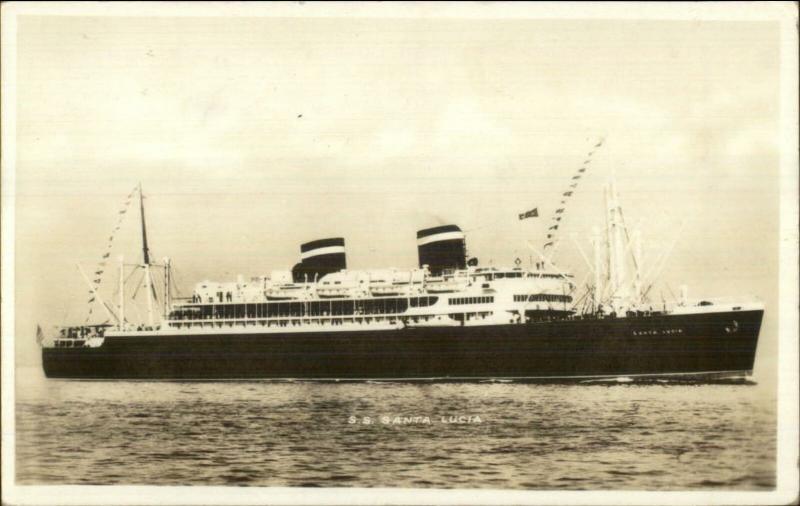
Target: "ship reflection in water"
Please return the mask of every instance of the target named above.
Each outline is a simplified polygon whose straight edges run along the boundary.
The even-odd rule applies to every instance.
[[[774,400],[764,400],[765,388],[757,385],[636,383],[551,385],[510,383],[333,383],[225,382],[189,383],[127,382],[75,382],[50,380],[45,388],[20,393],[17,403],[17,479],[20,484],[109,484],[454,488],[679,490],[717,488],[745,490],[774,488],[775,424]]]

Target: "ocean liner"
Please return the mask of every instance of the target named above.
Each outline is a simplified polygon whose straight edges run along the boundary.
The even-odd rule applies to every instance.
[[[652,304],[648,296],[652,281],[643,273],[638,236],[626,227],[613,182],[605,186],[605,224],[593,237],[594,261],[584,256],[592,283],[580,297],[573,276],[560,270],[548,255],[529,244],[540,260],[523,269],[518,258],[512,268],[484,266],[466,255],[466,235],[456,224],[423,229],[416,234],[418,266],[412,269],[348,270],[344,237],[313,240],[300,246],[299,262],[290,270],[277,270],[263,276],[226,282],[200,281],[188,298],[174,296],[171,262],[153,262],[147,243],[141,186],[127,197],[141,206],[142,261],[127,265],[121,256],[117,267],[107,251],[96,274],[102,274],[107,267],[119,277],[117,301],[103,301],[97,284],[86,276],[92,308],[102,308],[106,322],[61,327],[48,334],[38,329],[44,371],[49,378],[149,380],[237,380],[260,379],[362,380],[471,380],[588,381],[619,378],[678,379],[744,378],[752,372],[764,307],[758,300],[689,300],[684,289],[676,302]],[[126,282],[138,271],[148,307],[140,324],[129,318]],[[536,209],[520,215],[520,219],[538,215]]]

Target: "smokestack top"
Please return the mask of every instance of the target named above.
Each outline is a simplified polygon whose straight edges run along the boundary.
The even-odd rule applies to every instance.
[[[420,239],[441,233],[450,232],[461,232],[461,229],[457,225],[451,224],[449,225],[444,225],[425,229],[417,231],[417,238]]]
[[[420,246],[436,242],[445,241],[458,240],[463,241],[465,238],[464,234],[458,226],[454,225],[445,225],[421,230],[417,232],[417,244]]]
[[[301,253],[304,253],[321,248],[339,246],[344,247],[345,243],[344,238],[340,237],[336,237],[334,238],[328,238],[310,241],[301,245],[300,248]]]

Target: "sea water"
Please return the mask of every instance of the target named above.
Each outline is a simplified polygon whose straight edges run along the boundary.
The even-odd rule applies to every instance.
[[[764,397],[764,389],[750,384],[689,384],[618,382],[551,385],[500,382],[450,383],[193,382],[120,382],[41,380],[36,388],[17,389],[16,420],[16,477],[19,484],[94,484],[448,488],[693,490],[698,489],[769,489],[775,487],[775,402]]]

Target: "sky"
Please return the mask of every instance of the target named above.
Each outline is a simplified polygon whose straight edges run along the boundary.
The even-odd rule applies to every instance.
[[[324,237],[344,236],[350,268],[416,267],[415,230],[454,222],[467,232],[468,251],[485,265],[512,265],[515,258],[530,258],[526,240],[541,246],[547,224],[571,178],[599,138],[605,139],[566,209],[556,263],[581,279],[586,270],[575,243],[588,252],[591,229],[602,224],[602,185],[614,174],[628,222],[641,226],[646,264],[676,241],[657,290],[666,297],[686,283],[691,297],[757,296],[768,305],[755,371],[760,383],[773,386],[777,353],[779,136],[779,27],[771,22],[388,18],[245,18],[24,16],[19,18],[17,65],[16,270],[17,360],[22,364],[39,364],[34,327],[84,321],[87,288],[74,266],[80,262],[87,271],[99,260],[126,195],[141,181],[146,196],[149,242],[155,256],[172,258],[184,294],[197,282],[263,275],[274,269],[289,269],[299,258],[299,243]],[[140,254],[135,213],[122,225],[114,253],[133,258]],[[537,206],[541,218],[519,221],[517,214]]]

